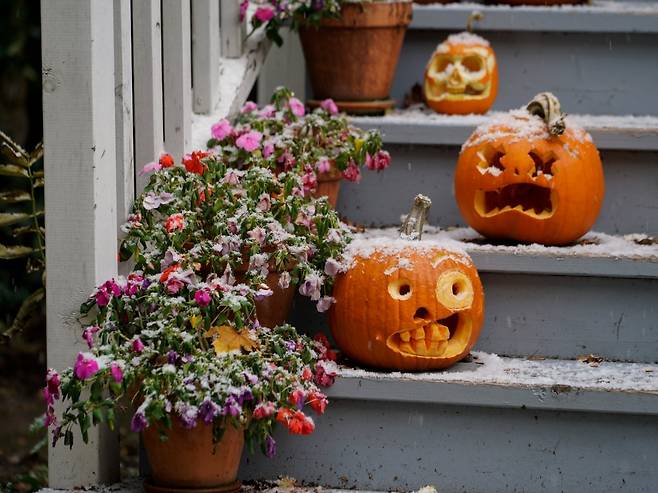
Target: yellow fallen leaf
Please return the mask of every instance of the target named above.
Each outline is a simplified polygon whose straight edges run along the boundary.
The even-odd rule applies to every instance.
[[[215,337],[212,343],[216,353],[218,355],[226,352],[243,349],[247,351],[253,350],[256,346],[256,342],[249,337],[249,333],[247,329],[243,329],[239,332],[229,326],[224,325],[219,327],[211,327],[204,335],[207,337]]]

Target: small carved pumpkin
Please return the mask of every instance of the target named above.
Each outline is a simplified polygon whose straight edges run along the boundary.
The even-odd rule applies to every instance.
[[[439,113],[454,114],[486,113],[494,103],[498,88],[498,68],[494,52],[488,41],[469,32],[463,32],[449,37],[436,48],[426,68],[424,79],[424,93],[427,105]]]
[[[484,294],[478,274],[469,256],[443,247],[435,243],[402,239],[380,243],[375,240],[362,240],[353,244],[353,265],[347,272],[338,276],[333,292],[336,301],[330,312],[330,326],[337,344],[348,357],[362,364],[372,367],[413,371],[446,368],[465,357],[478,339],[483,319]],[[407,218],[403,232],[419,238],[429,201],[426,197],[418,196],[414,208]],[[410,230],[410,225],[417,229],[414,235]]]
[[[557,98],[549,93],[541,93],[525,109],[515,110],[479,127],[464,144],[457,165],[455,177],[455,191],[457,203],[466,222],[483,235],[495,239],[508,239],[552,245],[561,245],[573,242],[589,230],[596,220],[604,198],[604,176],[599,154],[588,133],[564,119]]]

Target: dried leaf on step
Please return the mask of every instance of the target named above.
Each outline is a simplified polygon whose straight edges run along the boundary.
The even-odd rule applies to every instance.
[[[203,335],[206,337],[214,337],[213,344],[216,354],[220,354],[243,349],[246,351],[250,351],[256,348],[256,342],[250,338],[248,330],[243,328],[239,333],[232,327],[224,325],[219,327],[212,327]]]
[[[586,355],[582,355],[578,356],[577,360],[587,364],[590,366],[594,367],[598,367],[600,363],[604,361],[604,358],[600,356],[593,354],[588,354]]]

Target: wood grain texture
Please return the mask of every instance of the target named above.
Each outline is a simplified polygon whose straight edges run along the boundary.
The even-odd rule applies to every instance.
[[[220,35],[219,4],[218,0],[192,0],[192,56],[193,78],[193,111],[197,113],[206,114],[211,112],[217,102],[218,94],[219,69],[218,64],[220,53]]]

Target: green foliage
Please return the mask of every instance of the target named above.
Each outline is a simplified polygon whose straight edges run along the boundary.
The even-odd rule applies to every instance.
[[[43,172],[42,167],[43,147],[39,144],[30,152],[25,150],[4,133],[0,131],[0,175],[7,177],[0,182],[0,257],[0,261],[25,260],[25,271],[28,275],[38,273],[43,275],[45,268],[45,238],[43,201],[41,195],[43,184]],[[43,312],[41,308],[45,301],[45,289],[41,286],[24,298],[12,323],[4,332],[4,336],[11,336],[36,322]]]

